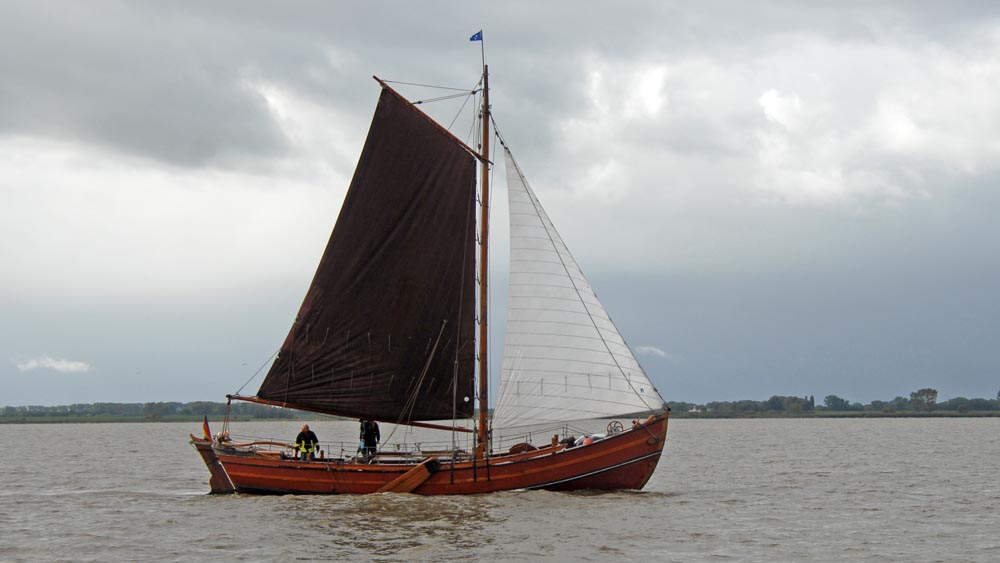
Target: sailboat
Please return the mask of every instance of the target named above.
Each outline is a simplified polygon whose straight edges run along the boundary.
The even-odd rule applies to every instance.
[[[451,444],[439,449],[422,444],[384,446],[372,456],[353,451],[300,457],[293,445],[271,440],[236,441],[229,433],[228,415],[221,433],[189,436],[209,470],[212,493],[349,494],[396,492],[430,495],[483,493],[519,489],[578,490],[641,489],[653,474],[665,444],[669,409],[605,310],[540,203],[501,136],[506,165],[510,223],[510,271],[508,315],[496,410],[490,412],[487,356],[491,109],[487,64],[480,79],[482,137],[474,150],[376,76],[381,90],[368,135],[334,229],[295,320],[255,396],[226,395],[230,399],[344,417],[452,432]],[[600,419],[603,433],[573,432],[570,423]],[[455,435],[470,436],[467,449],[456,444]],[[527,438],[542,435],[542,444]]]

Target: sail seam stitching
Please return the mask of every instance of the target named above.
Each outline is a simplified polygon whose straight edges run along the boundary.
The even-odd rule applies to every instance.
[[[538,205],[537,198],[533,193],[517,162],[513,158],[511,154],[511,161],[514,165],[517,173],[533,206],[538,214],[541,220],[546,233],[552,242],[553,246],[555,246],[555,242],[550,231],[549,226],[551,222],[546,215],[543,216],[544,211],[540,210]],[[637,392],[630,379],[625,373],[624,369],[618,363],[617,359],[614,354],[607,345],[605,340],[605,345],[608,351],[625,380],[642,402],[648,409],[650,406],[646,401],[642,394]],[[562,257],[562,252],[559,252],[560,260],[563,261],[563,266],[566,271],[567,276],[569,276],[573,285],[573,289],[580,293],[573,278],[565,264]],[[596,322],[591,315],[592,322],[604,342],[604,339]],[[567,246],[563,243],[566,253],[571,255]],[[587,308],[588,316],[590,313],[589,308],[584,301],[585,308]],[[643,371],[640,364],[640,372],[645,372]],[[506,153],[510,155],[509,148]],[[580,299],[582,303],[583,301],[582,295]],[[612,326],[615,326],[613,322],[611,322]],[[614,328],[617,332],[617,327]],[[655,391],[655,386],[653,388]]]

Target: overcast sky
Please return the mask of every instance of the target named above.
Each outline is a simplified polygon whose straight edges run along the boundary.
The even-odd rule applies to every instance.
[[[1000,381],[1000,9],[986,2],[691,2],[499,2],[494,9],[468,2],[316,3],[30,2],[0,3],[0,405],[217,400],[240,387],[275,352],[290,325],[330,233],[366,134],[379,89],[372,77],[470,88],[480,76],[480,49],[468,36],[484,29],[495,116],[532,186],[612,316],[665,399],[696,401],[835,394],[864,403],[934,386],[942,396],[996,396]],[[493,272],[493,370],[499,367],[506,258],[499,226]],[[498,159],[496,225],[505,222],[502,159]],[[425,106],[447,125],[459,106]],[[436,94],[400,87],[412,99]],[[465,139],[469,123],[458,120],[454,132]]]

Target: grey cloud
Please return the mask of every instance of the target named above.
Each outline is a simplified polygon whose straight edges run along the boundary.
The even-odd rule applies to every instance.
[[[245,73],[252,58],[219,54],[217,45],[226,43],[225,33],[217,40],[193,18],[183,14],[143,11],[141,5],[101,4],[93,6],[26,3],[6,5],[0,37],[0,71],[5,76],[0,89],[0,127],[6,135],[48,136],[104,145],[117,151],[151,157],[180,165],[200,165],[217,159],[242,155],[266,155],[281,151],[285,142],[270,118],[264,100],[245,84]]]
[[[393,5],[358,6],[350,3],[305,3],[294,7],[248,2],[221,2],[196,7],[157,3],[101,3],[58,6],[28,2],[6,3],[0,15],[0,72],[0,132],[92,140],[118,150],[189,166],[242,158],[279,157],[289,146],[262,98],[246,81],[258,78],[280,83],[322,103],[363,109],[370,98],[357,81],[375,72],[396,79],[450,84],[473,66],[475,48],[463,40],[485,22],[487,45],[504,45],[494,53],[499,89],[522,105],[510,128],[512,136],[517,125],[575,113],[583,104],[579,60],[589,56],[626,61],[648,59],[664,63],[687,56],[720,56],[752,63],[754,48],[775,41],[775,34],[807,33],[842,40],[863,40],[900,29],[905,33],[931,36],[983,24],[997,13],[973,2],[914,10],[908,2],[874,8],[868,3],[781,3],[710,2],[698,11],[663,3],[627,2],[612,10],[601,4],[523,2],[482,13],[455,11],[447,2],[422,3],[417,14]],[[527,143],[547,143],[553,136],[544,129]],[[413,76],[413,61],[434,62],[421,65],[420,76]],[[576,64],[567,64],[565,52],[576,52]]]

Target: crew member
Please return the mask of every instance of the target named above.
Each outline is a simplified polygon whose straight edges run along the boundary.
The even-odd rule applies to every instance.
[[[363,444],[363,453],[365,461],[370,461],[376,450],[381,437],[379,427],[377,421],[371,420],[367,420],[361,419],[360,438]]]
[[[318,444],[318,439],[315,433],[310,430],[308,424],[302,426],[301,432],[297,435],[295,444],[300,454],[300,460],[305,461],[314,460],[316,451]]]

